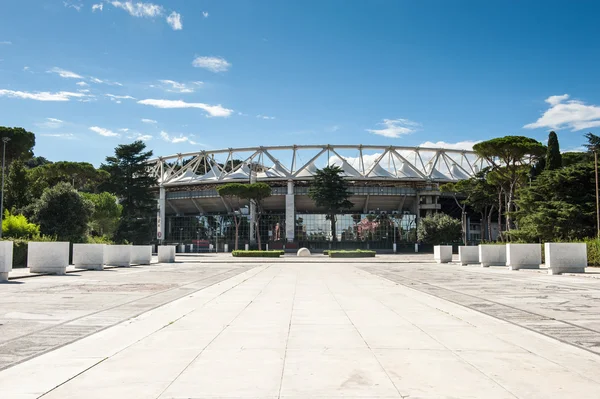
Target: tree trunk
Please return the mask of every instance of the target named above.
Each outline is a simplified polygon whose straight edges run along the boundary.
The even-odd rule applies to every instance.
[[[487,226],[488,232],[487,230],[488,236],[488,240],[491,241],[492,241],[492,221],[491,223],[492,218],[493,210],[495,206],[492,205],[487,216]]]
[[[485,210],[481,212],[480,211],[481,221],[481,229],[480,227],[481,235],[481,240],[483,241],[487,241],[486,235],[487,233],[487,207],[483,209]]]
[[[256,217],[255,226],[255,234],[257,239],[258,249],[259,251],[262,250],[261,241],[261,237],[259,229],[259,224],[260,218],[258,217]]]
[[[241,217],[238,222],[238,219],[234,212],[235,233],[235,242],[234,249],[237,250],[238,250],[239,237],[239,226],[241,221]]]
[[[335,213],[333,213],[331,214],[330,215],[331,230],[332,236],[332,241],[335,242],[337,241],[336,224]]]
[[[501,221],[502,215],[502,206],[503,202],[502,195],[502,189],[500,189],[498,199],[498,204],[499,208],[498,213],[498,237],[503,243],[502,226],[502,219]]]

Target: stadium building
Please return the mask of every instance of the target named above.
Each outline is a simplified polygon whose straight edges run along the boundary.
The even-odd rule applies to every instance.
[[[332,245],[330,222],[309,197],[308,192],[315,171],[328,165],[337,165],[342,169],[344,178],[348,181],[353,208],[336,217],[337,247],[368,248],[384,250],[391,250],[396,242],[398,249],[412,247],[416,239],[416,227],[421,217],[439,211],[456,213],[456,202],[438,191],[440,184],[469,178],[488,164],[471,151],[433,148],[361,145],[293,145],[281,146],[234,148],[163,156],[149,162],[158,182],[158,206],[156,239],[166,243],[186,243],[188,250],[206,249],[209,245],[223,252],[226,244],[231,251],[235,235],[233,212],[242,219],[239,236],[241,248],[246,244],[253,246],[259,234],[263,245],[268,244],[270,249],[283,248],[290,249],[306,246],[317,250],[328,248]],[[272,186],[272,195],[265,200],[258,230],[254,231],[255,206],[246,203],[234,204],[218,195],[215,187],[231,182],[264,182]]]

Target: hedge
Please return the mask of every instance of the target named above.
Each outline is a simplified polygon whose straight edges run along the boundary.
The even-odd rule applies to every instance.
[[[350,251],[346,250],[329,250],[328,254],[330,258],[356,258],[371,257],[375,257],[376,253],[375,251],[367,250],[354,250]]]
[[[234,250],[231,254],[235,257],[279,257],[286,253],[282,250],[272,250],[268,251],[262,250],[251,250],[247,251],[243,250]]]

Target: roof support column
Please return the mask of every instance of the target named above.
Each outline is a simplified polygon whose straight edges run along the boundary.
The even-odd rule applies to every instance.
[[[250,204],[250,224],[249,239],[251,244],[256,244],[255,229],[256,211],[256,207],[255,202],[251,200],[249,206]],[[252,184],[257,182],[257,178],[256,174],[253,169],[252,167],[250,170],[250,183]]]
[[[293,242],[295,238],[295,203],[294,184],[293,180],[288,180],[287,185],[287,192],[285,200],[285,218],[286,234],[286,238],[288,242]]]
[[[164,223],[166,222],[165,218],[166,196],[165,188],[161,185],[159,189],[159,197],[157,205],[157,232],[156,237],[162,245],[164,238]]]

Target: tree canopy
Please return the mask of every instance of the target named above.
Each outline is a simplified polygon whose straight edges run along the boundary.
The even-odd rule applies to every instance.
[[[337,242],[336,223],[336,219],[335,215],[345,210],[351,209],[354,205],[348,198],[352,195],[348,189],[348,184],[342,177],[343,170],[338,166],[328,166],[322,169],[317,169],[310,186],[308,195],[314,201],[316,206],[324,210],[328,216],[331,224],[332,240]]]
[[[33,133],[21,128],[16,127],[12,128],[8,127],[0,126],[0,139],[7,137],[11,139],[6,145],[6,164],[10,165],[14,159],[20,159],[27,160],[33,157],[33,149],[35,145],[35,136]],[[2,145],[1,140],[0,145]]]
[[[107,192],[97,194],[93,193],[80,193],[83,197],[94,205],[94,209],[90,218],[89,226],[92,233],[96,235],[111,237],[117,229],[122,211],[122,207],[118,202],[117,197]]]
[[[448,244],[460,240],[461,234],[461,221],[443,213],[436,213],[436,214],[421,219],[417,228],[417,234],[418,240],[423,242],[423,243],[436,245],[441,244]]]
[[[545,170],[554,170],[558,169],[562,167],[562,157],[560,151],[559,145],[558,138],[555,132],[551,131],[549,134],[545,165]]]

